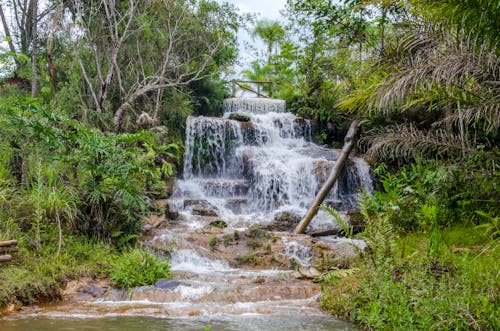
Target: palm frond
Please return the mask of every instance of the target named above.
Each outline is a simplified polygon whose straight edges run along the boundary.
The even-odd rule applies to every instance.
[[[399,157],[406,159],[413,159],[425,155],[429,156],[442,157],[448,156],[451,153],[456,153],[465,156],[475,152],[471,140],[443,129],[432,129],[428,131],[423,131],[418,129],[413,126],[400,125],[396,125],[388,128],[384,133],[373,134],[363,138],[363,141],[371,144],[367,154],[392,159]]]

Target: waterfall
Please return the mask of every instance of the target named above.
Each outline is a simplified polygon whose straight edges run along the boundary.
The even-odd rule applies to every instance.
[[[302,217],[329,174],[340,151],[318,146],[311,141],[311,127],[310,122],[285,111],[285,101],[262,98],[232,98],[224,101],[224,118],[202,117],[189,117],[187,123],[183,178],[176,181],[170,203],[186,218],[199,220],[202,216],[219,218],[233,225],[238,224],[245,227],[257,222],[270,222],[277,211],[290,211]],[[360,158],[351,157],[343,174],[330,193],[325,202],[340,211],[348,211],[356,208],[359,191],[371,193],[373,189],[368,164]],[[236,113],[247,117],[241,121],[233,120],[231,115]],[[314,229],[314,223],[321,224],[321,219],[311,223]],[[328,217],[324,222],[332,222]]]

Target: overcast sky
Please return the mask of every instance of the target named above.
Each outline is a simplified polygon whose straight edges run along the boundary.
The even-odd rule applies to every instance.
[[[241,14],[245,14],[249,13],[258,15],[258,19],[266,18],[274,20],[280,20],[280,10],[284,9],[287,0],[215,0],[220,3],[225,2],[235,5],[239,9]],[[240,43],[240,65],[235,68],[236,72],[234,76],[238,76],[239,72],[243,68],[248,66],[251,61],[255,59],[253,55],[245,49],[244,44],[246,42],[250,43],[255,46],[259,50],[265,50],[265,45],[257,40],[253,40],[245,30],[242,28],[238,34],[238,38]]]
[[[287,0],[228,0],[223,1],[236,5],[242,13],[259,13],[261,17],[263,17],[271,19],[275,19],[279,18],[279,11],[284,8]],[[222,0],[218,1],[223,2]]]

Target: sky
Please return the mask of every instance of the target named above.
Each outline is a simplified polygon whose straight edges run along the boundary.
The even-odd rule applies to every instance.
[[[242,13],[260,13],[260,16],[271,19],[278,19],[280,15],[279,11],[285,7],[286,0],[225,0],[225,2],[236,5]],[[222,0],[219,1],[222,2]]]
[[[287,0],[215,0],[220,3],[226,2],[234,5],[239,9],[241,14],[258,14],[257,18],[260,19],[265,18],[275,20],[283,20],[280,16],[280,10],[284,9]],[[255,56],[244,47],[245,42],[250,43],[260,51],[265,51],[265,45],[258,40],[254,40],[245,29],[240,29],[238,36],[240,47],[240,62],[235,69],[236,78],[241,70],[249,65],[252,60],[255,60]]]

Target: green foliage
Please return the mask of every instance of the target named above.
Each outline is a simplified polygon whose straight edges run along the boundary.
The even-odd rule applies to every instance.
[[[4,139],[0,144],[1,158],[2,189],[13,193],[3,198],[5,202],[18,207],[10,209],[10,216],[25,221],[22,226],[32,232],[35,240],[39,241],[40,232],[45,222],[57,223],[59,230],[59,242],[62,243],[62,231],[64,227],[82,232],[88,236],[111,240],[122,245],[134,237],[141,228],[141,218],[148,210],[147,190],[173,174],[172,163],[176,161],[179,149],[176,144],[165,143],[161,133],[143,131],[132,134],[106,134],[48,110],[36,101],[10,97],[1,101],[0,130]]]
[[[429,232],[436,226],[443,227],[455,224],[464,223],[468,224],[482,222],[474,211],[482,210],[493,215],[499,214],[498,203],[497,184],[500,177],[500,171],[496,168],[486,168],[480,164],[468,163],[468,171],[464,172],[461,164],[445,164],[433,161],[419,162],[401,167],[395,174],[391,174],[383,164],[375,170],[384,191],[376,191],[373,196],[365,201],[372,215],[377,214],[387,218],[397,228],[402,231],[412,231],[417,230]]]
[[[370,329],[398,330],[403,329],[470,329],[481,330],[498,329],[499,301],[500,303],[498,277],[500,270],[497,261],[500,257],[498,242],[498,216],[498,203],[495,185],[490,186],[491,181],[498,183],[498,170],[494,167],[488,170],[493,172],[482,180],[480,175],[485,173],[484,163],[466,165],[471,172],[463,173],[463,165],[427,161],[405,166],[391,174],[385,166],[379,166],[375,171],[384,190],[375,192],[373,197],[365,196],[360,207],[366,223],[366,230],[360,236],[369,244],[364,259],[354,266],[360,268],[359,272],[337,275],[337,269],[321,278],[323,286],[322,305],[336,315],[350,319]],[[489,212],[473,211],[480,207]]]
[[[114,259],[111,263],[110,278],[113,282],[115,286],[128,288],[138,286],[150,285],[155,283],[158,279],[171,277],[170,270],[170,266],[167,260],[153,256],[153,255],[145,251],[138,249],[134,249],[123,253],[121,256]]]
[[[353,234],[353,229],[349,224],[349,223],[342,218],[342,217],[336,210],[329,206],[324,205],[320,205],[321,209],[325,210],[336,222],[341,228],[344,233],[347,237],[352,238]]]
[[[426,235],[418,234],[406,235],[400,238],[392,239],[391,249],[385,256],[376,254],[377,263],[368,257],[360,264],[358,272],[342,274],[341,277],[324,277],[321,304],[335,315],[350,319],[369,329],[399,330],[415,329],[430,330],[434,329],[479,330],[498,329],[499,299],[498,274],[500,270],[496,262],[500,256],[498,249],[488,248],[486,252],[480,253],[471,249],[463,253],[452,253],[450,248],[466,244],[471,247],[484,244],[484,239],[477,235],[468,227],[456,227],[442,232],[442,237],[450,247],[442,247],[433,257],[427,254],[429,243]],[[373,236],[379,242],[370,242],[371,252],[380,251],[379,247],[390,246],[384,242],[385,232]],[[369,226],[372,230],[379,219],[371,219]]]

